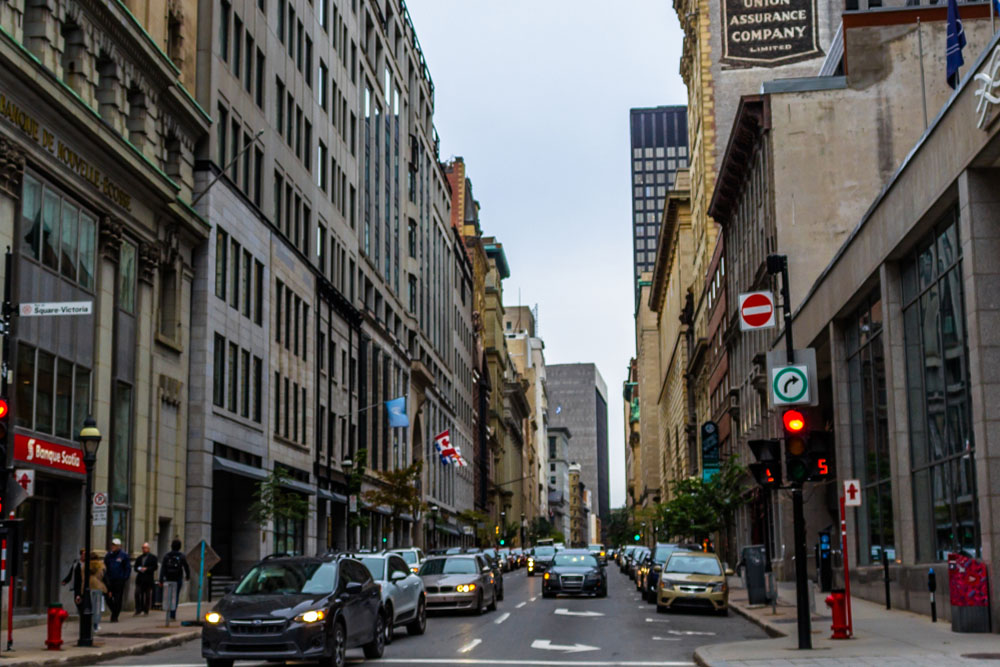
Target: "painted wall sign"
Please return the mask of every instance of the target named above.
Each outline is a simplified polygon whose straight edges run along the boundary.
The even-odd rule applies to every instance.
[[[816,5],[815,0],[722,0],[722,12],[724,25],[722,62],[729,65],[773,67],[824,55],[819,46]]]

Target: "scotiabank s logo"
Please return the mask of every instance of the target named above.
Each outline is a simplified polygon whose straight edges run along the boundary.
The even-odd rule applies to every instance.
[[[32,438],[28,440],[27,445],[28,452],[27,453],[27,461],[32,461],[34,458],[34,448],[35,440],[36,439]]]

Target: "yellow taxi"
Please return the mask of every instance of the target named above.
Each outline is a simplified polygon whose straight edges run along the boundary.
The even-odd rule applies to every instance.
[[[663,566],[656,595],[657,611],[663,612],[679,607],[686,606],[710,609],[723,615],[728,615],[728,585],[726,577],[735,574],[729,569],[724,569],[719,559],[714,553],[678,551],[672,554]]]

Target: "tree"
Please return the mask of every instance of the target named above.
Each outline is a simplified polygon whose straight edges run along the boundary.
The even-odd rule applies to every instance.
[[[607,524],[607,535],[612,545],[621,545],[633,542],[633,537],[634,533],[632,529],[628,508],[619,508],[611,511]]]
[[[410,466],[396,470],[379,471],[375,472],[381,481],[381,485],[363,494],[365,501],[372,506],[384,506],[389,508],[393,524],[398,520],[401,514],[408,513],[412,516],[416,516],[424,506],[417,484],[420,479],[423,465],[422,459],[417,459]]]
[[[482,546],[489,543],[486,526],[488,519],[488,515],[483,512],[475,510],[464,510],[458,515],[460,520],[466,524],[471,526],[475,529],[476,543],[477,546]]]
[[[686,478],[672,482],[672,496],[670,500],[656,505],[658,529],[662,525],[662,531],[657,530],[667,538],[678,537],[700,542],[716,533],[730,528],[736,511],[747,501],[746,470],[734,456],[726,459],[719,471],[707,483],[701,478]]]
[[[552,524],[544,517],[535,517],[529,524],[527,531],[528,540],[533,543],[540,539],[550,537],[553,529]]]
[[[285,489],[286,477],[278,470],[274,470],[264,479],[257,483],[249,510],[250,520],[262,527],[268,523],[279,519],[292,520],[304,520],[308,514],[308,500],[299,493]],[[262,530],[262,541],[267,540]]]

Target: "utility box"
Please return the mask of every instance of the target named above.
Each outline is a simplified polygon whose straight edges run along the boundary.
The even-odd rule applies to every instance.
[[[742,559],[744,566],[744,578],[748,596],[749,605],[764,605],[768,603],[766,581],[767,559],[765,545],[749,545],[742,548]]]
[[[832,558],[832,540],[830,528],[819,532],[817,569],[820,588],[821,592],[830,592],[832,589],[833,569]]]

